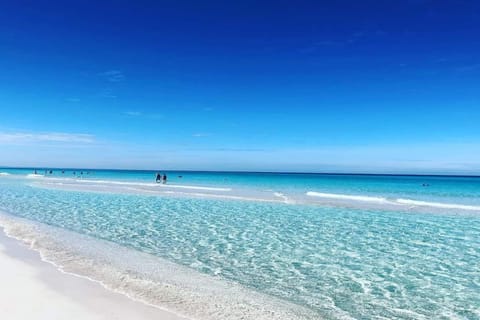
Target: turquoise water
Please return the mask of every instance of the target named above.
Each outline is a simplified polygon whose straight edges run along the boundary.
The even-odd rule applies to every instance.
[[[0,211],[40,223],[115,243],[136,252],[143,252],[218,280],[236,284],[245,289],[301,308],[296,318],[327,319],[480,319],[480,179],[464,177],[372,176],[337,175],[169,172],[168,186],[154,184],[152,172],[108,171],[84,171],[83,177],[73,179],[69,170],[63,175],[57,170],[49,177],[27,177],[33,170],[1,169],[0,184]],[[215,313],[191,315],[199,318],[215,318]],[[189,309],[179,305],[176,311],[190,316]],[[229,319],[224,313],[220,318]],[[408,200],[406,204],[397,199]]]

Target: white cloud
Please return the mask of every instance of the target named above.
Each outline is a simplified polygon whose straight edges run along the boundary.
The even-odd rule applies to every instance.
[[[39,142],[49,142],[64,143],[68,142],[79,143],[91,143],[95,142],[95,137],[90,134],[81,134],[69,133],[55,132],[37,133],[15,132],[0,132],[0,144],[28,143]]]

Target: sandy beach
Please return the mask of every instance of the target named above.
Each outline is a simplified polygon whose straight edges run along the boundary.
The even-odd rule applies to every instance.
[[[182,320],[186,319],[169,312],[134,301],[122,295],[110,291],[95,282],[59,271],[52,264],[42,261],[38,253],[30,249],[16,240],[6,236],[2,229],[0,233],[0,280],[2,286],[0,293],[0,319],[17,320],[39,320],[68,319],[72,320],[81,319],[119,319],[133,319]]]

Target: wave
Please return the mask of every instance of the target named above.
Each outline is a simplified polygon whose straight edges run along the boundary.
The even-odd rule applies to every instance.
[[[353,195],[341,194],[325,193],[310,191],[306,193],[307,196],[324,198],[328,199],[343,200],[349,200],[367,202],[383,203],[387,203],[388,202],[386,198],[380,197],[363,196]]]
[[[403,199],[399,198],[401,199],[396,199],[396,202],[402,204],[407,205],[418,206],[422,206],[438,208],[447,209],[456,209],[467,210],[480,211],[480,206],[467,205],[450,203],[444,203],[432,202],[422,201],[407,199]]]
[[[0,176],[6,176],[10,175],[10,173],[4,172],[0,172]]]

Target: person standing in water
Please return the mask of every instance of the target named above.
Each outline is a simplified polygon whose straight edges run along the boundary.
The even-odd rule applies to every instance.
[[[156,183],[160,183],[161,179],[161,177],[160,173],[157,172],[156,175]]]
[[[166,184],[167,180],[167,176],[168,175],[164,174],[162,180],[163,180],[163,184]]]

